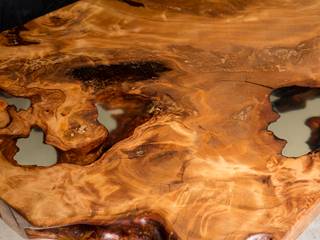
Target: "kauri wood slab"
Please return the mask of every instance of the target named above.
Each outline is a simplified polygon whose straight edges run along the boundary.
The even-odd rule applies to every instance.
[[[0,197],[35,226],[48,230],[27,230],[30,237],[40,236],[61,239],[68,236],[86,239],[81,224],[94,233],[87,239],[108,239],[102,236],[117,236],[111,239],[249,240],[272,239],[294,240],[320,211],[320,159],[317,151],[298,158],[286,158],[280,154],[285,142],[277,139],[266,129],[269,123],[277,120],[278,115],[272,111],[269,96],[274,89],[292,85],[314,87],[320,87],[320,2],[316,0],[278,0],[262,1],[240,0],[135,0],[82,0],[74,4],[27,23],[24,27],[2,33],[0,41],[0,89],[11,95],[31,98],[32,106],[27,110],[18,111],[4,102],[0,102],[1,151],[0,164]],[[35,125],[46,133],[45,142],[55,147],[59,153],[58,165],[46,168],[17,166],[14,159],[16,138],[26,137]],[[107,108],[124,108],[125,114],[117,116],[120,128],[111,134],[98,122],[96,104],[101,104]]]

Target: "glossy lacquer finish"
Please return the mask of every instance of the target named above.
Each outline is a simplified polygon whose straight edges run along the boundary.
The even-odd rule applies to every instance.
[[[268,125],[280,117],[272,108],[270,96],[277,88],[282,99],[288,89],[296,92],[290,94],[278,104],[278,108],[287,107],[286,103],[300,104],[317,92],[320,85],[320,36],[320,2],[315,0],[260,1],[240,0],[194,0],[190,1],[166,0],[83,0],[30,22],[23,27],[2,33],[0,41],[0,88],[3,95],[30,99],[31,104],[27,109],[20,109],[4,99],[0,103],[0,197],[32,225],[23,230],[28,236],[57,239],[184,240],[294,240],[319,212],[320,188],[320,161],[317,149],[319,119],[315,116],[307,122],[312,132],[308,143],[312,151],[300,157],[286,157],[281,154],[286,143],[268,130]],[[57,164],[46,167],[20,165],[15,159],[19,151],[17,143],[20,139],[27,140],[33,128],[44,132],[43,142],[57,150]],[[98,116],[101,108],[113,111],[120,108],[122,113],[114,115],[118,127],[109,132]]]

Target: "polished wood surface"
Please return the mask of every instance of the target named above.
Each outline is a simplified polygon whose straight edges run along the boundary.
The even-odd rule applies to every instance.
[[[319,212],[320,188],[320,153],[314,152],[298,158],[287,158],[280,155],[285,142],[276,138],[267,129],[269,123],[276,120],[278,115],[273,111],[268,97],[275,88],[294,85],[313,87],[320,87],[320,36],[320,2],[315,0],[260,1],[240,0],[138,0],[83,0],[30,22],[23,27],[3,33],[0,42],[0,88],[8,94],[31,98],[32,106],[27,110],[18,111],[4,102],[0,102],[1,151],[0,164],[0,197],[15,209],[36,227],[51,228],[44,230],[27,230],[29,236],[78,239],[102,239],[107,234],[123,239],[241,240],[282,239],[294,240]],[[16,138],[28,135],[32,126],[40,127],[46,133],[45,142],[55,147],[59,153],[58,165],[47,168],[18,166],[14,159]],[[108,108],[123,108],[126,114],[117,116],[119,128],[110,134],[97,120],[96,103]]]

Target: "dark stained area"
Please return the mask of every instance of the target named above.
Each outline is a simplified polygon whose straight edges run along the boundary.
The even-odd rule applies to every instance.
[[[310,100],[315,98],[320,97],[320,88],[314,88],[299,86],[288,86],[290,87],[286,87],[275,89],[272,93],[273,97],[274,96],[279,98],[273,102],[273,107],[279,112],[286,112],[294,110],[301,109],[305,108],[307,99],[308,100]]]
[[[138,62],[126,62],[114,64],[107,65],[85,66],[79,67],[72,69],[69,73],[74,79],[81,80],[84,84],[105,87],[112,84],[124,82],[133,82],[147,80],[151,79],[155,79],[159,77],[161,73],[167,72],[171,70],[171,69],[162,63],[153,61],[144,61]]]
[[[120,0],[118,1],[123,2],[131,6],[136,7],[144,7],[144,4],[136,1],[130,0]]]
[[[311,130],[311,135],[307,142],[311,150],[315,151],[320,149],[320,117],[313,117],[306,120],[306,124]]]
[[[40,42],[33,40],[24,39],[21,35],[20,32],[28,30],[23,27],[16,27],[12,29],[4,32],[3,34],[6,40],[7,41],[3,44],[6,46],[12,47],[17,46],[25,46],[35,44],[39,44]]]

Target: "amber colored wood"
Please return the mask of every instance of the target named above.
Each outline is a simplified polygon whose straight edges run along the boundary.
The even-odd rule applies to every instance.
[[[123,239],[173,239],[192,240],[295,239],[320,211],[320,161],[318,151],[298,158],[287,158],[280,155],[285,143],[266,130],[269,123],[278,118],[271,108],[269,96],[274,89],[287,86],[320,87],[320,75],[320,2],[316,0],[272,0],[268,1],[224,0],[161,1],[157,0],[118,1],[114,0],[83,0],[28,23],[24,29],[3,33],[0,42],[0,88],[8,94],[31,98],[32,106],[27,110],[18,111],[13,107],[0,102],[1,151],[0,164],[0,197],[39,229],[26,230],[30,237],[73,238],[102,239],[102,232],[111,232]],[[14,160],[16,138],[27,136],[34,125],[42,128],[46,134],[45,141],[59,151],[59,164],[48,168],[18,166]],[[95,104],[101,104],[108,108],[123,108],[126,113],[118,117],[119,127],[115,133],[110,133],[98,122]]]

